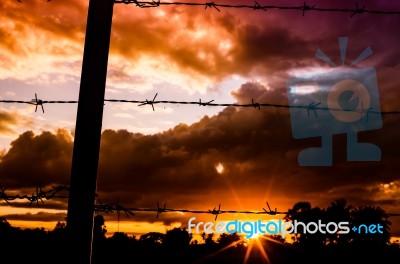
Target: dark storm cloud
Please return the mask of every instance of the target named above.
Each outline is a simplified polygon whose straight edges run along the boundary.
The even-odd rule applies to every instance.
[[[398,146],[398,117],[384,117],[383,130],[360,133],[360,140],[377,144],[381,147],[383,153],[382,162],[345,162],[345,137],[341,136],[334,136],[334,167],[299,167],[297,163],[297,154],[301,149],[320,145],[319,139],[294,140],[291,135],[289,115],[287,109],[256,108],[242,109],[228,107],[213,117],[204,117],[198,122],[190,126],[182,124],[170,130],[153,135],[141,135],[122,130],[107,130],[103,132],[101,146],[98,189],[103,201],[114,201],[117,197],[129,204],[140,206],[152,206],[157,201],[167,200],[176,203],[196,203],[197,197],[213,196],[226,191],[227,180],[240,194],[253,191],[258,194],[263,193],[262,186],[273,180],[280,182],[273,190],[276,194],[289,192],[295,197],[315,193],[322,193],[341,186],[358,184],[362,186],[393,181],[397,178],[399,167],[396,163]],[[72,143],[68,132],[60,130],[55,135],[47,131],[35,136],[32,132],[26,132],[13,142],[9,151],[5,153],[0,164],[3,185],[18,188],[39,185],[62,184],[68,181],[72,149]],[[233,93],[239,102],[249,102],[253,97],[257,102],[268,100],[285,103],[284,93],[274,90],[267,90],[260,84],[247,83]],[[217,174],[215,167],[220,162],[227,168],[222,175]],[[366,195],[373,192],[365,190]]]
[[[65,221],[66,215],[65,213],[55,213],[39,212],[35,214],[28,213],[24,214],[11,214],[1,216],[4,217],[8,220],[14,220],[33,221],[38,221],[49,222],[58,221],[62,222]]]
[[[23,202],[19,202],[9,201],[12,206],[13,207],[17,208],[34,209],[38,208],[41,209],[48,209],[63,210],[67,210],[67,200],[65,199],[59,199],[59,201],[55,201],[54,199],[48,200],[44,198],[43,197],[42,201],[34,202],[31,203],[26,201],[20,200]],[[33,194],[32,189],[28,190],[18,190],[20,189],[16,190],[19,194]],[[7,196],[8,195],[12,195],[12,193],[8,191],[8,188],[6,191]],[[6,206],[7,205],[3,202],[2,202],[1,206],[2,205]],[[68,193],[65,195],[68,196]]]
[[[14,134],[16,133],[15,129],[17,126],[32,125],[33,121],[28,117],[22,115],[15,111],[12,111],[0,110],[0,133],[3,134]]]
[[[12,188],[19,188],[37,186],[47,186],[51,184],[63,184],[68,181],[69,177],[70,163],[72,155],[72,143],[71,136],[67,131],[59,129],[55,134],[48,132],[44,132],[39,135],[35,135],[32,131],[28,131],[22,134],[15,140],[11,144],[11,148],[1,157],[0,172],[3,186],[8,186]]]

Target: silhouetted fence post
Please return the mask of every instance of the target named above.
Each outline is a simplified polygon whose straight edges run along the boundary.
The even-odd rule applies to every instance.
[[[73,263],[82,263],[86,264],[91,263],[94,207],[97,179],[103,112],[106,79],[113,11],[114,0],[89,0],[89,4],[86,31],[81,78],[75,133],[70,185],[70,189],[67,219],[67,226],[70,239],[70,252],[66,252],[66,257],[73,257]]]

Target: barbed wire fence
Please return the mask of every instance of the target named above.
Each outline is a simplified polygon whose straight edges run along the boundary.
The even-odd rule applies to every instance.
[[[127,103],[136,104],[139,106],[143,106],[148,105],[152,107],[153,111],[155,111],[154,105],[159,104],[186,105],[208,106],[213,107],[231,107],[254,108],[261,110],[261,107],[278,108],[294,108],[307,110],[307,115],[310,115],[310,112],[314,113],[315,117],[317,117],[317,111],[333,111],[356,112],[360,113],[361,115],[366,114],[367,118],[369,114],[376,114],[387,115],[400,114],[400,110],[381,111],[377,111],[372,108],[357,108],[353,109],[331,108],[322,106],[320,102],[312,102],[306,105],[291,105],[285,104],[263,103],[256,102],[253,98],[248,104],[232,103],[217,103],[213,100],[205,101],[200,100],[198,101],[186,101],[164,100],[156,100],[158,93],[156,93],[152,100],[136,100],[114,99],[105,99],[104,102],[119,103]],[[44,104],[77,104],[79,101],[71,100],[46,100],[38,99],[37,94],[35,94],[35,98],[29,101],[23,100],[0,100],[0,103],[23,104],[35,105],[35,111],[36,113],[39,106],[40,106],[44,114]]]
[[[306,1],[301,5],[288,5],[284,6],[280,5],[263,5],[256,1],[255,0],[253,5],[247,4],[230,4],[216,3],[215,1],[202,3],[198,2],[161,2],[160,0],[154,1],[120,0],[116,0],[115,3],[118,4],[132,4],[140,8],[153,8],[163,6],[181,6],[200,7],[204,7],[204,9],[213,9],[221,13],[221,8],[242,9],[247,9],[255,11],[281,10],[288,11],[298,11],[302,12],[302,16],[304,16],[306,12],[312,11],[319,12],[327,12],[346,13],[350,14],[350,17],[361,14],[374,14],[393,15],[400,14],[400,11],[377,10],[375,9],[367,9],[365,4],[361,6],[358,2],[354,2],[354,8],[328,8],[318,7],[315,5],[309,5]]]
[[[186,105],[220,107],[230,107],[255,108],[261,111],[261,107],[266,108],[279,108],[277,109],[292,108],[303,109],[307,111],[308,117],[312,113],[318,118],[317,111],[337,111],[358,112],[367,116],[368,121],[368,114],[376,114],[387,115],[400,114],[400,111],[395,110],[391,111],[376,111],[371,108],[365,109],[339,109],[320,106],[322,102],[313,102],[307,105],[295,105],[264,103],[259,103],[252,99],[248,104],[230,103],[217,103],[213,100],[205,101],[192,101],[156,100],[158,93],[152,99],[138,100],[105,99],[104,102],[119,103],[127,103],[136,104],[140,106],[150,105],[155,112],[154,105],[159,104]],[[260,211],[221,210],[221,204],[218,209],[206,210],[178,209],[170,208],[166,208],[166,203],[162,208],[157,201],[157,208],[147,208],[125,207],[118,200],[114,203],[108,203],[104,204],[98,199],[96,199],[97,202],[94,207],[96,213],[104,212],[108,214],[117,213],[119,219],[121,212],[128,216],[132,215],[136,212],[156,212],[158,218],[161,213],[175,212],[199,214],[210,214],[215,215],[215,221],[220,214],[245,214],[268,215],[283,215],[288,213],[271,209],[267,202],[268,210],[264,208]],[[10,206],[10,201],[19,200],[25,200],[29,201],[31,205],[35,203],[39,206],[44,200],[57,199],[68,199],[68,195],[59,195],[60,192],[69,190],[69,184],[54,186],[49,190],[43,191],[40,187],[36,187],[36,191],[31,194],[22,194],[6,195],[7,188],[0,186],[0,200],[4,200]],[[43,100],[38,98],[36,93],[35,98],[31,100],[0,100],[0,103],[23,104],[35,105],[35,113],[39,106],[45,114],[44,104],[77,104],[79,101],[71,100]],[[394,213],[386,215],[390,216],[400,216],[400,213]]]
[[[213,100],[205,101],[200,100],[198,101],[176,101],[156,100],[158,93],[156,93],[153,99],[137,100],[105,99],[104,102],[137,104],[139,106],[143,106],[150,105],[155,112],[154,105],[159,104],[188,105],[218,107],[234,107],[255,108],[261,111],[261,107],[286,108],[295,108],[307,110],[308,117],[311,111],[318,118],[317,111],[323,111],[327,110],[336,111],[351,111],[360,112],[361,115],[366,114],[368,120],[368,114],[380,114],[384,115],[393,114],[400,114],[400,111],[375,111],[371,108],[365,109],[334,109],[320,106],[322,102],[313,102],[307,105],[293,105],[265,103],[259,103],[252,99],[250,103],[246,104],[232,103],[217,103]],[[94,212],[110,214],[117,213],[118,224],[122,213],[128,217],[135,215],[136,212],[141,212],[156,213],[157,220],[160,214],[165,213],[178,213],[205,214],[215,215],[215,222],[219,214],[235,214],[258,215],[268,215],[272,216],[279,215],[285,215],[289,212],[283,212],[271,209],[269,203],[266,202],[268,209],[263,208],[259,211],[237,210],[221,210],[221,204],[218,205],[218,210],[215,206],[213,209],[203,210],[167,208],[165,203],[162,208],[157,201],[157,208],[149,208],[127,207],[120,203],[119,199],[114,203],[102,203],[96,194],[96,202],[94,205]],[[46,200],[57,199],[68,199],[70,196],[61,194],[69,191],[69,185],[67,182],[65,185],[53,186],[48,190],[44,191],[41,187],[36,187],[36,191],[31,194],[16,194],[10,195],[6,193],[7,188],[0,185],[0,200],[5,201],[8,205],[12,206],[10,201],[21,200],[29,200],[31,207],[35,202],[38,206]],[[35,105],[35,113],[40,107],[45,114],[44,104],[77,104],[79,101],[71,100],[40,100],[35,92],[35,98],[31,100],[0,100],[0,103],[23,104]],[[391,217],[400,216],[400,213],[390,213],[386,216]]]
[[[166,203],[164,203],[163,207],[160,207],[159,202],[157,202],[157,208],[149,208],[127,207],[121,204],[118,199],[115,203],[102,203],[96,194],[96,202],[94,206],[95,213],[103,212],[108,214],[117,213],[118,219],[122,212],[127,216],[135,215],[135,212],[152,212],[157,213],[157,219],[161,213],[178,213],[205,214],[215,215],[215,219],[216,221],[219,214],[242,214],[265,215],[283,215],[288,213],[277,211],[277,207],[272,211],[268,202],[266,202],[268,209],[262,208],[262,211],[225,210],[221,210],[221,204],[218,205],[218,209],[215,207],[211,210],[178,209],[166,207]],[[7,205],[13,206],[9,201],[22,200],[27,200],[31,206],[35,203],[39,206],[47,200],[56,199],[68,199],[68,195],[58,194],[61,192],[69,192],[69,182],[63,185],[53,186],[49,190],[44,190],[40,187],[36,187],[36,191],[31,194],[14,194],[10,195],[6,193],[7,188],[0,185],[0,200],[5,201]]]
[[[346,8],[336,7],[325,8],[323,7],[317,7],[317,5],[311,5],[304,1],[303,5],[264,5],[254,0],[254,4],[232,4],[218,3],[214,1],[198,2],[186,2],[174,1],[166,2],[158,0],[154,1],[122,0],[115,0],[114,3],[119,4],[130,4],[140,8],[154,8],[164,6],[179,6],[200,7],[204,7],[204,9],[213,9],[219,12],[223,9],[246,9],[256,11],[267,11],[271,10],[292,11],[300,11],[303,17],[306,12],[326,12],[345,13],[350,14],[350,18],[356,15],[365,14],[390,15],[399,15],[400,11],[396,10],[389,10],[367,9],[365,4],[360,5],[358,1],[355,1],[353,7]],[[44,0],[45,3],[54,2],[51,0]],[[21,3],[25,2],[22,0],[16,0],[17,2]]]
[[[276,207],[273,211],[268,202],[266,202],[267,208],[261,208],[263,209],[258,211],[240,210],[222,210],[220,204],[212,209],[206,210],[182,209],[170,208],[166,207],[166,203],[161,207],[158,201],[157,204],[157,208],[126,207],[119,202],[119,198],[115,203],[102,203],[96,194],[96,202],[94,205],[94,211],[97,213],[102,213],[111,214],[116,213],[119,221],[121,213],[124,213],[127,217],[135,215],[135,212],[141,212],[156,213],[157,220],[160,214],[165,213],[179,213],[202,214],[206,214],[215,215],[215,222],[217,219],[218,215],[225,214],[235,214],[258,215],[268,215],[272,216],[279,215],[285,215],[289,213],[286,211],[278,211]],[[14,194],[10,195],[6,193],[7,188],[0,185],[0,200],[5,201],[8,205],[13,206],[9,201],[22,200],[27,200],[31,206],[35,203],[39,206],[44,203],[45,200],[58,199],[68,199],[68,195],[58,194],[60,193],[69,191],[69,182],[63,185],[53,186],[49,190],[44,190],[40,187],[36,187],[35,193],[29,194]],[[396,217],[400,216],[400,213],[385,213],[389,217]]]

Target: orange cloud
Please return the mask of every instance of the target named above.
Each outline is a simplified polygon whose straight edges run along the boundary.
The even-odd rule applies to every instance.
[[[15,130],[18,126],[32,126],[33,124],[32,118],[24,116],[24,115],[17,111],[12,111],[0,110],[0,134],[5,135],[13,135],[17,133]]]

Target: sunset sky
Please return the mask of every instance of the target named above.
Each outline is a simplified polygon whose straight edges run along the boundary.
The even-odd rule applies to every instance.
[[[106,204],[118,200],[126,207],[155,207],[158,201],[172,208],[207,210],[222,204],[221,209],[242,210],[262,210],[266,202],[284,212],[299,201],[309,201],[314,206],[326,207],[333,199],[346,198],[350,204],[381,206],[387,213],[400,213],[400,115],[383,115],[383,129],[359,133],[360,140],[378,145],[382,151],[382,161],[366,162],[347,162],[346,157],[346,136],[334,135],[333,165],[328,167],[300,167],[296,158],[302,149],[320,145],[320,138],[297,140],[292,137],[289,109],[217,107],[157,104],[154,112],[150,106],[105,102],[98,180],[99,199]],[[370,46],[374,54],[352,68],[375,67],[382,111],[400,111],[400,47],[399,15],[360,14],[352,17],[347,13],[307,12],[303,17],[301,11],[236,9],[221,8],[221,12],[204,7],[166,6],[144,9],[133,5],[115,4],[114,10],[106,92],[106,99],[151,100],[157,92],[157,100],[202,101],[213,100],[218,103],[265,103],[288,104],[286,79],[308,73],[329,71],[332,67],[314,56],[319,48],[337,64],[341,66],[338,37],[349,37],[345,64],[349,65],[366,47]],[[13,1],[0,2],[0,100],[32,100],[36,92],[41,100],[78,100],[88,0],[29,0]],[[44,188],[67,183],[69,179],[77,104],[44,104],[45,113],[31,105],[0,103],[0,185],[6,187],[9,193],[31,194],[38,185]],[[26,201],[14,202],[9,206],[0,200],[0,214],[16,225],[54,228],[56,221],[65,221],[67,200],[49,200],[37,208]],[[137,233],[164,230],[173,226],[186,225],[191,214],[163,214],[157,219],[156,214],[138,213],[130,218],[121,216],[120,231]],[[400,2],[375,0],[357,2],[369,9],[400,11]],[[355,1],[306,1],[310,6],[355,8]],[[260,0],[259,4],[303,5],[304,0]],[[400,217],[392,218],[392,235],[400,236]],[[110,232],[116,231],[116,215],[106,217],[106,224]],[[253,0],[221,1],[215,2],[253,5]],[[207,221],[214,221],[213,215],[195,216]],[[242,218],[246,216],[223,215],[219,219]]]

